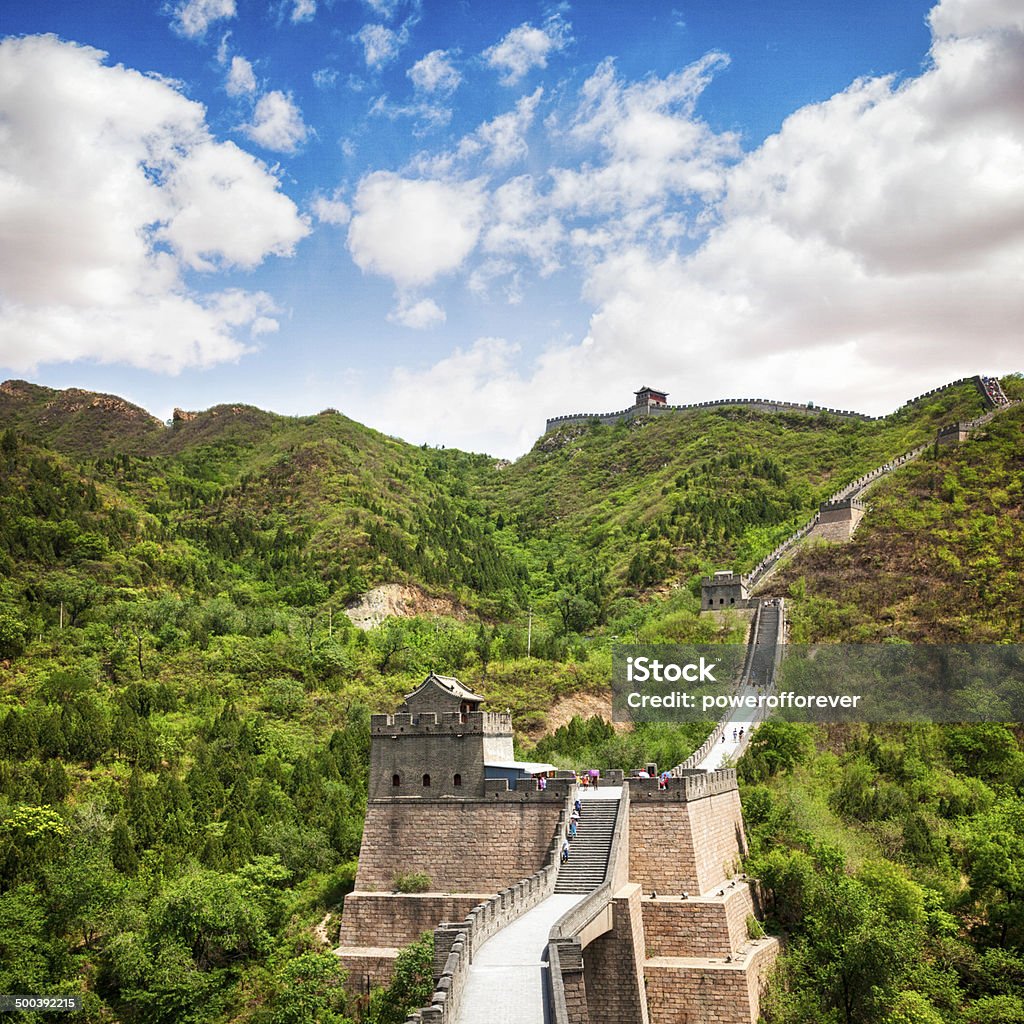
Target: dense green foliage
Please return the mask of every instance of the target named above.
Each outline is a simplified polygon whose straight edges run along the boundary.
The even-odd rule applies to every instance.
[[[765,1014],[768,1021],[790,1024],[834,1021],[840,1024],[1011,1021],[1024,1016],[1024,926],[1020,872],[1024,847],[1024,758],[1018,737],[1003,726],[899,726],[818,727],[769,722],[756,733],[741,767],[745,816],[751,843],[748,869],[762,878],[770,927],[786,937],[786,949]]]
[[[410,950],[391,991],[355,1005],[323,940],[353,882],[366,796],[368,709],[388,710],[430,669],[452,672],[513,715],[521,750],[575,768],[676,764],[701,742],[704,727],[645,726],[629,734],[580,717],[541,739],[550,710],[562,700],[606,693],[613,642],[741,640],[745,624],[728,616],[698,616],[699,575],[727,564],[749,569],[837,486],[933,434],[936,424],[981,411],[971,387],[950,390],[877,423],[723,408],[612,428],[585,425],[547,436],[513,466],[478,455],[409,446],[330,412],[297,420],[227,405],[165,427],[119,399],[16,385],[0,389],[0,990],[83,992],[88,1021],[396,1022],[429,991],[429,945]],[[744,764],[744,789],[756,863],[775,893],[794,894],[815,912],[774,922],[790,936],[792,952],[773,1012],[779,1021],[818,1020],[847,1011],[842,990],[873,978],[853,1021],[1016,1020],[1023,968],[1016,868],[1023,848],[1018,737],[1004,729],[827,735],[763,729]],[[800,555],[788,571],[798,634],[821,639],[948,635],[1020,639],[1020,413],[999,416],[983,439],[924,460],[888,481],[854,546]],[[382,584],[401,584],[417,597],[416,615],[377,615],[373,628],[356,629],[346,615],[353,599]],[[893,936],[933,966],[926,980],[911,979]],[[883,606],[870,581],[878,571],[888,575]],[[898,590],[900,572],[930,581]],[[850,943],[832,950],[826,941],[838,928]]]

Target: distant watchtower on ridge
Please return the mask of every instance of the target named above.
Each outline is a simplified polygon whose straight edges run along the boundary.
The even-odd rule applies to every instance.
[[[667,405],[667,393],[645,386],[635,392],[635,406],[638,407],[648,405]]]

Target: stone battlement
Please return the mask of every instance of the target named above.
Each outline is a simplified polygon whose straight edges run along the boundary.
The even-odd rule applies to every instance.
[[[668,778],[663,789],[659,779],[629,779],[630,799],[632,803],[645,803],[649,802],[668,803],[691,802],[738,790],[736,769],[721,769],[711,772],[696,772]]]
[[[406,735],[465,735],[469,734],[488,735],[512,735],[512,724],[511,715],[497,712],[453,712],[439,713],[421,712],[416,714],[398,713],[390,715],[382,714],[370,715],[371,736]]]
[[[839,512],[851,510],[865,510],[867,507],[864,501],[855,497],[850,497],[831,501],[823,503],[818,507],[821,514],[833,512]]]
[[[547,418],[545,433],[567,426],[597,421],[606,425],[666,414],[722,407],[739,406],[758,412],[771,413],[793,412],[812,415],[825,414],[864,421],[885,420],[888,416],[872,416],[855,411],[817,405],[813,403],[798,403],[761,398],[728,398],[678,405],[651,401],[640,403],[619,411],[602,413],[574,413]],[[947,390],[966,384],[974,384],[988,405],[997,406],[1007,402],[996,380],[979,375],[975,375],[958,379],[932,389],[904,403],[899,409],[904,409],[931,398]]]
[[[645,417],[722,407],[742,406],[754,411],[770,413],[791,412],[815,415],[823,413],[842,417],[868,421],[883,418],[876,417],[850,410],[844,410],[807,403],[797,403],[760,398],[738,398],[734,399],[718,399],[680,405],[673,405],[658,403],[643,403],[617,412],[599,413],[576,413],[547,418],[545,433],[567,426],[596,420],[607,425]]]

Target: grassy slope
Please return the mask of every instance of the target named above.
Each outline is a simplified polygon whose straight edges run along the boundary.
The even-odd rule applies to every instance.
[[[850,545],[811,547],[797,555],[772,583],[775,590],[800,595],[794,606],[795,639],[808,640],[876,641],[890,636],[938,642],[1017,641],[1024,631],[1024,456],[1021,443],[1024,433],[1024,407],[1019,406],[997,416],[988,427],[957,447],[940,449],[896,473],[871,493],[869,510]]]

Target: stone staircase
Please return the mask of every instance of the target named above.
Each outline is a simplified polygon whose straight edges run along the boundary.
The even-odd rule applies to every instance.
[[[617,799],[599,799],[589,798],[581,801],[581,816],[577,826],[577,837],[570,841],[570,856],[568,861],[560,865],[554,893],[587,893],[600,886],[605,880],[619,803]]]

